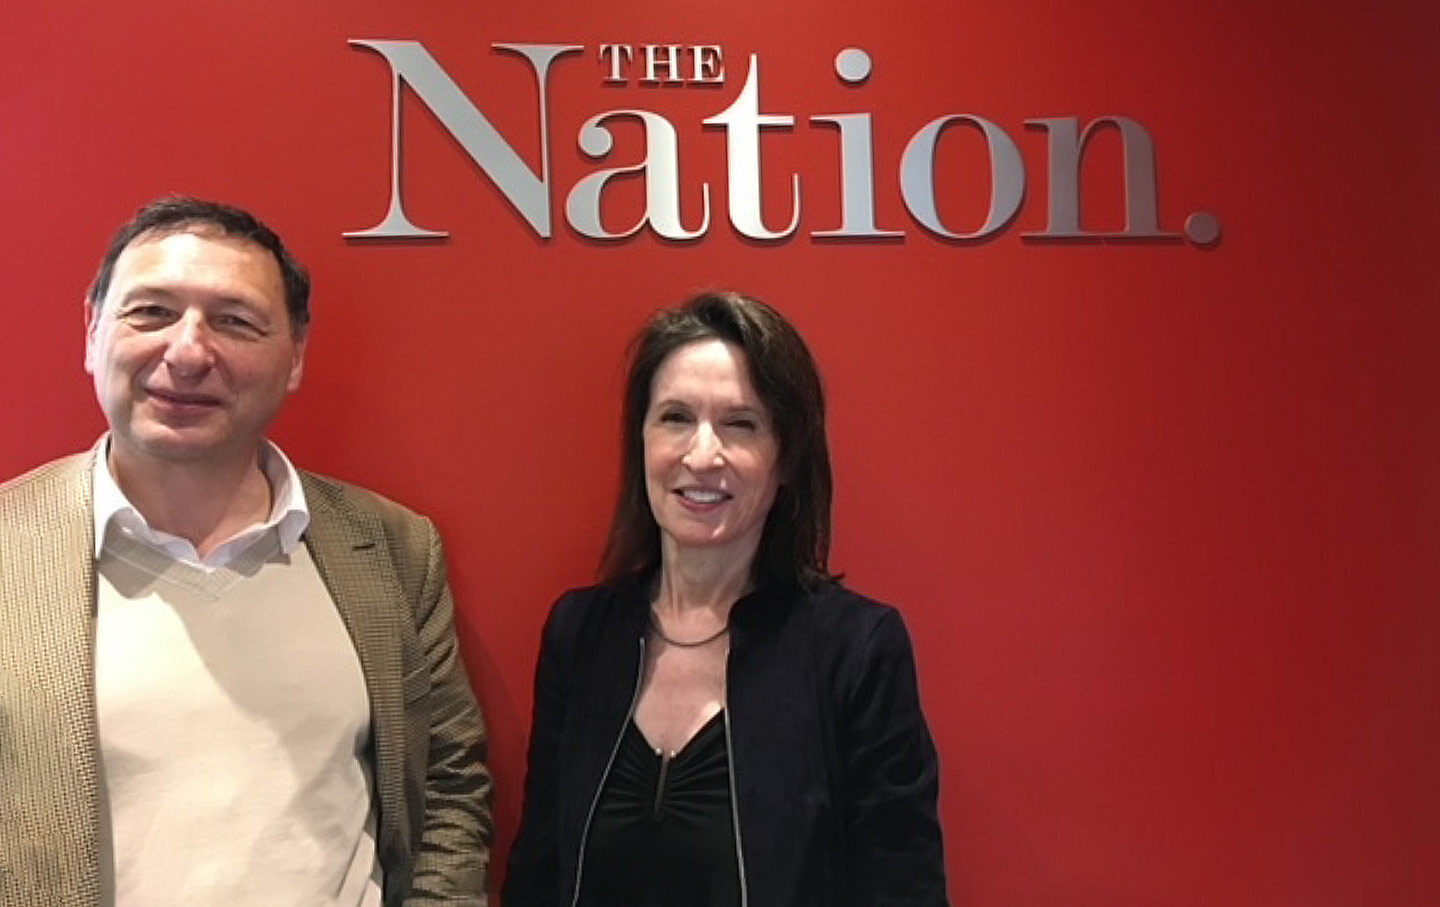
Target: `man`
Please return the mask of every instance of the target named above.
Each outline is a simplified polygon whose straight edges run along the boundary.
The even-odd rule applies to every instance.
[[[287,395],[299,387],[307,338],[309,279],[275,234],[243,210],[172,196],[145,206],[113,239],[87,299],[85,362],[110,430],[91,451],[54,461],[0,487],[0,903],[7,907],[51,905],[306,905],[484,905],[491,822],[483,724],[455,646],[451,598],[437,534],[429,521],[359,488],[297,471],[264,435]]]

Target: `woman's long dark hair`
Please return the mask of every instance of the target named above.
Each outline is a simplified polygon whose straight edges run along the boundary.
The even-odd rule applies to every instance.
[[[600,572],[605,583],[651,573],[661,565],[660,532],[648,502],[644,462],[643,429],[655,373],[670,355],[687,344],[716,338],[735,345],[745,352],[751,383],[768,411],[779,441],[779,488],[763,530],[755,565],[757,578],[794,582],[810,589],[833,578],[828,569],[832,481],[825,427],[824,393],[818,367],[798,332],[775,310],[755,299],[731,292],[704,292],[678,307],[656,313],[631,343],[622,417],[621,486]]]

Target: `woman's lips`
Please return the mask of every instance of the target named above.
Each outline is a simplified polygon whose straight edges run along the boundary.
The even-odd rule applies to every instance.
[[[681,488],[675,490],[674,494],[678,497],[682,505],[693,511],[706,511],[714,509],[731,499],[732,495],[719,489],[707,488]]]

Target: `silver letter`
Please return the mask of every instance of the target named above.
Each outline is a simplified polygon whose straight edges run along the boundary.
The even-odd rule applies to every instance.
[[[722,49],[720,45],[697,45],[692,48],[693,58],[693,82],[699,83],[722,84],[724,80]]]
[[[761,208],[761,183],[759,149],[759,130],[764,127],[793,126],[794,117],[787,115],[760,114],[758,95],[759,86],[758,55],[751,54],[749,72],[744,86],[735,100],[727,109],[703,121],[705,125],[724,125],[727,135],[729,219],[739,232],[754,239],[781,239],[794,232],[800,218],[800,175],[792,174],[793,205],[790,223],[784,230],[776,232],[768,230],[763,223]]]
[[[870,114],[812,115],[811,122],[832,123],[838,127],[841,134],[842,226],[837,230],[811,232],[813,237],[877,237],[902,236],[904,232],[878,230],[874,223],[873,148]],[[867,80],[872,70],[872,64],[868,54],[860,48],[846,48],[837,54],[834,64],[837,76],[844,82],[855,84]]]
[[[603,81],[612,83],[616,82],[623,83],[628,80],[621,74],[621,67],[629,62],[632,57],[632,49],[629,45],[617,44],[602,44],[599,49],[599,55],[602,61],[609,55],[609,74]]]
[[[644,45],[645,55],[645,77],[642,81],[648,83],[658,83],[662,82],[679,83],[683,80],[679,73],[680,69],[679,58],[680,45],[653,45]],[[657,78],[656,71],[662,67],[669,75],[664,79]],[[666,54],[663,60],[658,58],[657,51],[664,50]]]
[[[405,215],[401,201],[400,184],[401,81],[406,83],[540,236],[548,239],[551,233],[549,181],[547,75],[551,63],[561,55],[583,49],[578,45],[494,44],[495,48],[521,54],[532,66],[538,83],[541,138],[541,174],[538,178],[478,108],[474,106],[419,41],[352,40],[348,43],[373,50],[386,59],[392,69],[392,155],[390,208],[384,220],[373,228],[345,233],[350,238],[444,236],[448,233],[417,228]]]
[[[943,237],[955,239],[981,239],[996,233],[1017,213],[1023,200],[1025,188],[1025,174],[1021,154],[1012,139],[997,125],[981,117],[970,115],[953,115],[936,118],[916,133],[903,152],[900,171],[902,195],[912,215],[927,229]],[[971,233],[955,233],[946,228],[940,219],[935,202],[934,155],[940,134],[951,122],[968,122],[978,127],[986,137],[991,163],[991,191],[987,219],[980,229]]]
[[[645,128],[647,154],[640,164],[597,171],[577,181],[566,200],[567,221],[579,232],[594,239],[621,239],[634,235],[647,221],[661,237],[673,240],[689,240],[702,236],[708,228],[710,217],[709,185],[701,184],[703,214],[701,226],[692,231],[684,229],[680,218],[678,141],[675,129],[665,118],[652,112],[640,110],[614,110],[596,115],[581,126],[578,144],[589,157],[598,158],[607,155],[613,146],[612,134],[602,123],[613,117],[632,116],[640,119]],[[613,176],[644,171],[646,192],[646,214],[641,220],[624,232],[612,233],[603,228],[600,205],[603,189]]]
[[[904,236],[902,231],[880,230],[875,225],[873,174],[873,156],[870,113],[851,114],[817,115],[810,117],[811,122],[833,123],[839,128],[841,141],[842,223],[838,230],[812,231],[812,237],[875,237]]]
[[[1025,124],[1045,129],[1049,135],[1048,223],[1044,231],[1021,234],[1025,239],[1131,238],[1142,239],[1175,237],[1180,234],[1161,230],[1159,224],[1154,145],[1145,127],[1132,119],[1116,116],[1104,116],[1092,121],[1081,134],[1076,117],[1026,119]],[[1080,219],[1080,169],[1084,148],[1096,129],[1108,123],[1120,129],[1123,147],[1126,226],[1121,232],[1098,232],[1083,230]]]

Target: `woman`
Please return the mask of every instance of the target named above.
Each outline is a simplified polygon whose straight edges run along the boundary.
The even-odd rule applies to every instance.
[[[934,748],[919,705],[910,642],[897,611],[844,589],[828,571],[831,481],[819,371],[799,335],[774,309],[738,294],[708,293],[654,317],[633,344],[624,403],[622,485],[598,586],[565,593],[547,620],[538,666],[524,810],[503,893],[504,907],[749,907],[946,904]]]

